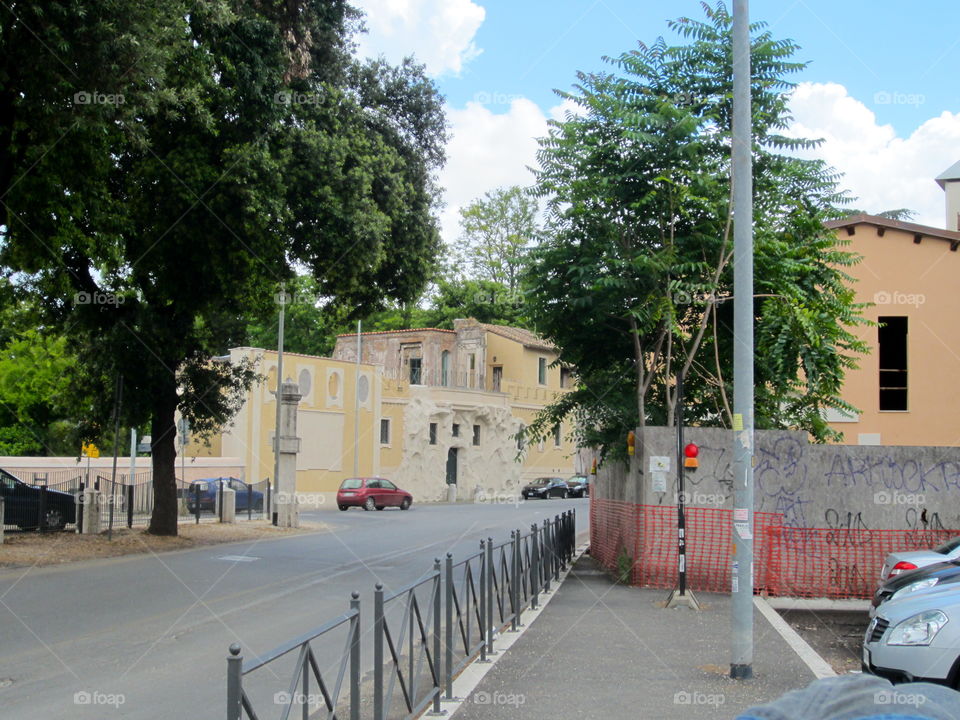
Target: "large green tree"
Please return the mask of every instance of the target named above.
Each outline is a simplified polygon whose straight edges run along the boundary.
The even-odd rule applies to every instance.
[[[14,22],[0,31],[5,62],[24,53],[17,40],[39,30],[54,59],[34,50],[50,72],[6,74],[0,96],[13,99],[14,118],[4,128],[12,148],[3,199],[6,214],[0,260],[37,294],[49,316],[66,327],[92,380],[102,388],[95,414],[109,416],[114,378],[123,376],[125,420],[151,423],[155,505],[150,532],[176,534],[175,414],[179,409],[199,434],[211,433],[230,418],[255,369],[209,360],[247,337],[247,318],[272,313],[280,281],[293,278],[293,268],[307,269],[325,306],[362,313],[391,298],[402,302],[418,296],[437,252],[434,175],[443,159],[445,124],[437,91],[415,64],[358,63],[349,54],[359,15],[343,0],[248,3],[175,0],[153,3],[91,1],[18,6]],[[33,113],[47,116],[63,136],[32,134]]]
[[[732,367],[732,213],[730,171],[732,100],[731,16],[722,1],[713,6],[703,5],[705,20],[680,19],[669,24],[686,42],[670,46],[663,38],[610,60],[613,71],[579,75],[575,91],[561,94],[579,109],[553,124],[540,149],[536,188],[549,203],[549,221],[544,242],[534,251],[528,275],[527,309],[539,329],[562,349],[562,360],[579,368],[581,385],[542,414],[529,432],[542,435],[565,415],[578,415],[581,442],[619,447],[628,428],[675,421],[677,376],[685,376],[685,422],[729,426]],[[845,200],[836,188],[836,174],[819,162],[798,159],[792,151],[813,146],[813,141],[787,138],[789,76],[804,67],[791,59],[797,48],[791,41],[775,39],[760,23],[752,27],[756,369],[756,426],[803,428],[820,440],[832,436],[823,416],[825,408],[851,409],[839,396],[844,371],[865,348],[851,330],[863,321],[845,268],[857,261],[823,225]]]

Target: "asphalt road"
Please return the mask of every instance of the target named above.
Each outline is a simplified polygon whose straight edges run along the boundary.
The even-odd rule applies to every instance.
[[[415,505],[407,512],[322,511],[302,516],[329,524],[330,532],[201,548],[189,551],[84,562],[63,567],[0,571],[0,719],[31,718],[222,718],[225,713],[225,659],[230,643],[240,643],[246,658],[257,656],[347,611],[350,592],[360,590],[365,631],[370,631],[374,583],[381,582],[388,592],[422,576],[432,568],[433,559],[452,551],[455,561],[477,551],[482,537],[504,542],[512,529],[523,529],[572,507],[577,509],[578,533],[587,530],[588,500],[553,500],[508,504]],[[257,679],[264,690],[285,691],[290,678],[282,665]],[[364,638],[364,670],[371,668],[371,640]],[[340,654],[340,641],[324,650],[332,659]],[[278,714],[270,707],[267,718]]]

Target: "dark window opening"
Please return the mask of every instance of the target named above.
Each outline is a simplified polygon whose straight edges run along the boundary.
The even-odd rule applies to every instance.
[[[572,382],[572,372],[570,368],[565,367],[561,367],[560,372],[560,388],[567,388],[571,386]]]
[[[455,437],[459,437],[459,424],[453,422],[452,427],[452,436]]]
[[[479,424],[475,424],[473,427],[473,434],[472,443],[475,447],[480,445],[480,437],[481,429]]]
[[[410,358],[410,384],[417,385],[421,384],[421,378],[422,358]]]
[[[553,429],[554,443],[555,447],[560,447],[562,442],[561,431],[561,425],[557,424]]]
[[[538,358],[538,381],[540,385],[545,385],[547,381],[547,363],[545,358]]]
[[[380,426],[380,443],[385,445],[389,445],[390,441],[390,419],[386,418],[382,418]]]
[[[907,358],[908,317],[879,317],[878,341],[879,371],[879,410],[884,411],[906,411],[908,407],[908,381]]]
[[[437,423],[433,422],[429,424],[429,444],[433,445],[437,445]]]

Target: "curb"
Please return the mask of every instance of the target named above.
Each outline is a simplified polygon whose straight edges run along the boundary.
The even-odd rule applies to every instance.
[[[540,601],[537,610],[528,608],[522,612],[517,632],[510,631],[496,632],[494,636],[496,641],[494,655],[488,655],[488,661],[482,664],[477,658],[464,668],[453,681],[453,700],[441,699],[441,709],[448,717],[452,717],[469,698],[479,684],[496,663],[525,632],[539,616],[559,590],[575,564],[589,546],[589,541],[577,547],[567,569],[561,572],[551,591],[540,594]]]

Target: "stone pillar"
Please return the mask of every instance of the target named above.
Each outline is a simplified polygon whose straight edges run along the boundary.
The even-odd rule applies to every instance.
[[[277,527],[299,527],[299,512],[296,488],[296,462],[301,440],[297,436],[297,410],[301,395],[298,384],[289,379],[280,386],[280,401],[281,405],[279,433],[275,434],[279,456],[279,464],[276,499]]]
[[[85,488],[82,497],[82,502],[80,510],[83,514],[83,534],[99,534],[101,530],[101,492],[93,488]]]
[[[224,487],[221,495],[222,511],[222,522],[231,524],[236,522],[236,491],[228,487]]]

